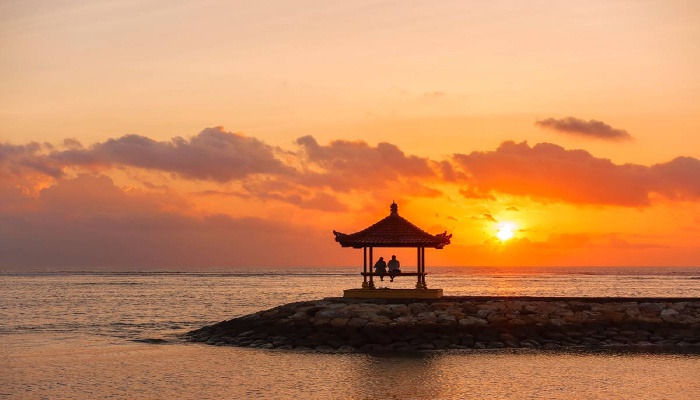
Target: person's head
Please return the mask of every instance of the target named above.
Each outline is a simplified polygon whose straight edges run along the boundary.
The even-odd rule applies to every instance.
[[[379,261],[383,260],[383,257],[379,257]]]
[[[396,258],[396,256],[394,255],[392,255],[392,260],[395,260]]]

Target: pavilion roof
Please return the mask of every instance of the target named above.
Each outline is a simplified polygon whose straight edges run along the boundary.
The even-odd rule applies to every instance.
[[[419,228],[404,218],[398,215],[398,206],[392,202],[390,215],[363,230],[349,234],[345,234],[334,230],[335,240],[340,243],[342,247],[352,247],[356,248],[369,247],[425,247],[441,249],[450,242],[452,235],[445,232],[440,234],[434,235],[428,233]]]

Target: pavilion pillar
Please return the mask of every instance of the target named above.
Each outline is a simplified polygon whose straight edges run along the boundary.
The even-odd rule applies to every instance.
[[[369,272],[373,272],[372,270],[374,265],[373,258],[373,247],[369,247]],[[368,285],[368,288],[372,289],[376,288],[373,281],[373,277],[370,273]]]
[[[422,276],[421,278],[422,269],[421,264],[422,266],[421,257],[421,248],[417,246],[417,281],[416,288],[418,289],[422,288]]]
[[[422,273],[421,277],[422,281],[422,287],[423,289],[427,289],[427,287],[425,275],[425,247],[421,247],[420,249],[421,253],[421,257],[422,267],[421,265]]]
[[[367,255],[367,247],[363,247],[363,272],[366,274],[368,272],[367,268],[368,264]],[[363,289],[369,287],[368,280],[366,275],[363,275],[363,280],[362,287]]]

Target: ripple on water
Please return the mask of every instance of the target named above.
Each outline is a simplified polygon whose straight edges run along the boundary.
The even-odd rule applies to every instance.
[[[518,399],[528,398],[571,399],[573,393],[577,399],[697,399],[700,391],[695,375],[687,372],[700,370],[700,357],[691,355],[600,354],[524,352],[439,353],[404,356],[376,356],[364,354],[326,354],[217,347],[198,345],[163,345],[129,344],[116,346],[96,341],[87,345],[77,339],[71,342],[32,347],[10,358],[10,373],[0,377],[0,386],[5,393],[52,398],[194,398],[211,399],[230,398],[383,399],[438,399],[483,398]]]
[[[266,275],[261,273],[235,274],[62,274],[0,275],[0,364],[0,395],[21,398],[289,398],[329,399],[344,398],[491,398],[520,399],[524,398],[577,399],[615,398],[620,399],[700,399],[695,371],[700,371],[700,360],[695,355],[641,354],[505,353],[431,354],[412,357],[380,357],[360,354],[342,355],[271,351],[186,344],[173,339],[179,334],[202,326],[291,302],[341,295],[343,289],[359,286],[358,270],[345,268],[328,277],[321,268],[312,273]],[[447,295],[593,296],[700,297],[699,272],[671,274],[600,274],[598,270],[589,275],[544,271],[547,275],[510,269],[506,275],[487,268],[461,270],[435,269],[428,278],[431,286],[444,288]],[[161,345],[134,343],[133,339],[163,339],[169,342]],[[392,287],[411,287],[415,282],[410,279],[397,280]]]

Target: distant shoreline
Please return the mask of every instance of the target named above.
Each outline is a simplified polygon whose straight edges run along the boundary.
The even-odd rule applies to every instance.
[[[335,298],[291,303],[201,328],[186,334],[186,340],[216,345],[288,350],[310,350],[326,352],[419,351],[516,348],[547,349],[573,348],[586,349],[603,349],[624,348],[648,350],[667,349],[700,349],[700,298],[608,297],[539,297],[447,296],[436,300],[403,300],[371,299],[367,300]]]
[[[220,274],[224,275],[247,274],[269,274],[275,271],[295,271],[302,274],[306,273],[314,274],[318,271],[336,272],[355,276],[359,275],[358,266],[275,266],[197,267],[180,267],[176,268],[160,267],[70,267],[21,267],[0,266],[0,275],[44,275],[60,274],[73,275],[77,274],[96,275],[127,275],[150,274],[156,275],[179,274]],[[429,275],[441,275],[447,273],[461,272],[476,274],[543,274],[616,275],[677,275],[700,279],[700,266],[430,266]]]

